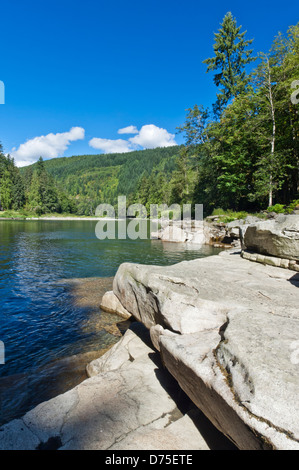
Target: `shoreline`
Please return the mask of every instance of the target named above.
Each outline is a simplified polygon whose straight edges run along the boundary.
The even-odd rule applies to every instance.
[[[89,217],[78,217],[80,216],[75,217],[71,217],[65,216],[67,217],[60,216],[62,217],[0,217],[0,221],[43,221],[41,220],[49,221],[53,220],[54,221],[97,221],[103,220],[112,221],[120,220],[119,219],[113,218]]]
[[[298,449],[296,420],[287,405],[296,395],[295,384],[279,372],[283,370],[293,378],[295,365],[291,363],[284,342],[296,340],[297,318],[296,287],[299,281],[287,270],[254,263],[241,258],[239,250],[233,250],[207,258],[190,261],[186,265],[177,264],[170,267],[122,264],[113,280],[113,291],[120,299],[123,306],[132,312],[135,320],[122,338],[100,358],[92,361],[87,368],[88,378],[67,392],[42,403],[18,419],[9,422],[0,429],[0,449],[32,450],[49,445],[55,437],[58,450],[103,450],[190,449],[223,449],[233,445],[240,450]],[[243,403],[236,401],[234,392],[247,393],[247,384],[258,390]],[[216,272],[227,273],[221,288],[213,282]],[[235,361],[227,365],[230,381],[224,371],[227,351],[229,360],[236,347]],[[288,312],[285,312],[285,301],[276,293],[282,289],[288,301]],[[276,332],[282,324],[287,338],[277,338]],[[239,364],[249,373],[239,382]],[[280,414],[270,405],[274,398],[281,408]],[[187,303],[193,307],[192,316],[181,307]],[[152,314],[153,297],[160,310]],[[251,405],[256,406],[259,412],[256,416],[251,413]],[[206,425],[214,442],[206,438]],[[263,292],[258,291],[263,278]],[[171,304],[164,301],[170,296]],[[248,301],[253,308],[248,311]],[[278,385],[272,391],[273,382]],[[173,317],[172,311],[180,312]],[[254,339],[254,354],[251,348]]]

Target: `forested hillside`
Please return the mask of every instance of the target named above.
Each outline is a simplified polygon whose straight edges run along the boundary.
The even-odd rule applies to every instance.
[[[54,159],[43,162],[45,169],[54,181],[58,191],[66,194],[72,202],[74,212],[80,215],[93,215],[97,205],[101,203],[116,204],[118,195],[126,195],[129,203],[135,201],[135,195],[142,179],[158,174],[163,174],[163,184],[168,184],[175,169],[180,147],[175,145],[174,147],[151,149],[120,154],[96,155],[86,155]],[[25,181],[31,180],[38,163],[28,167],[22,168],[21,172]]]

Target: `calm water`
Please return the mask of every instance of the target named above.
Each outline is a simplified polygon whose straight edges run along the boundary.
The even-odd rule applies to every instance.
[[[104,331],[92,331],[85,327],[88,322],[90,313],[85,309],[74,306],[70,299],[70,293],[60,281],[64,279],[94,277],[113,277],[122,262],[134,262],[148,264],[170,265],[182,261],[210,255],[219,252],[209,247],[191,248],[181,244],[167,243],[151,240],[98,240],[95,235],[95,221],[0,221],[0,340],[5,343],[6,364],[0,366],[0,377],[15,376],[37,370],[58,359],[103,347],[112,341],[111,335]]]

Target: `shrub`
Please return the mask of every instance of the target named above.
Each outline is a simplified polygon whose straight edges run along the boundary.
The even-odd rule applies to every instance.
[[[269,206],[267,209],[268,212],[274,212],[278,214],[281,213],[285,213],[285,206],[281,204],[276,204],[273,206]]]
[[[286,208],[286,212],[288,213],[292,213],[295,209],[298,205],[299,207],[299,199],[295,200],[293,200]]]

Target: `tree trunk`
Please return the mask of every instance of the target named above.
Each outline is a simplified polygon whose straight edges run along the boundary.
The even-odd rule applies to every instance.
[[[269,187],[269,206],[273,206],[273,167],[275,151],[276,128],[275,111],[273,99],[271,79],[271,73],[269,60],[267,57],[268,75],[268,82],[269,96],[269,100],[271,108],[272,126],[271,150],[270,164]]]

